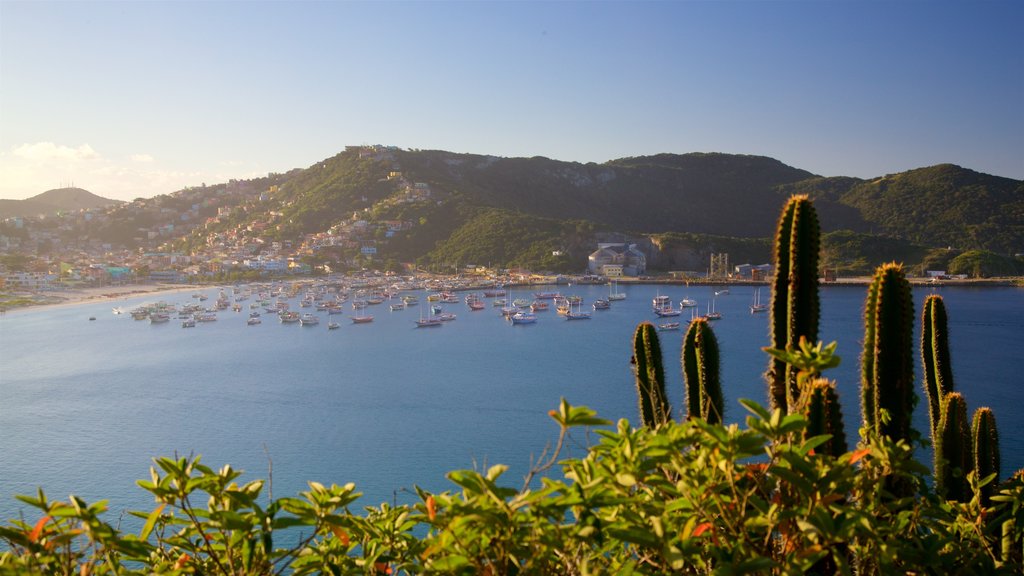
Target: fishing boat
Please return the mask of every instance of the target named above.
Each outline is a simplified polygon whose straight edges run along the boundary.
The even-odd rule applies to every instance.
[[[299,321],[301,316],[296,312],[289,312],[285,311],[280,314],[279,318],[281,323],[294,323]]]
[[[610,309],[610,301],[605,299],[596,299],[593,304],[593,310],[605,310]]]
[[[655,311],[660,309],[671,308],[672,306],[671,298],[666,295],[662,295],[661,296],[659,292],[652,300],[652,306]]]
[[[393,311],[398,311],[403,310],[406,308],[406,304],[403,302],[398,302],[400,303],[396,303],[389,305],[390,310]]]
[[[194,319],[191,318],[183,320],[181,324],[182,328],[193,328],[196,326],[196,322]]]
[[[149,315],[149,319],[151,324],[165,323],[169,321],[170,317],[167,313],[153,313]]]
[[[534,300],[530,306],[531,311],[535,313],[549,310],[549,306],[548,302],[541,300]]]
[[[654,313],[659,317],[673,317],[678,316],[681,314],[680,310],[673,307],[670,304],[666,306],[661,308],[655,308]]]
[[[303,314],[300,318],[300,324],[303,326],[314,326],[318,324],[319,320],[315,315],[311,314]]]
[[[766,312],[768,309],[768,304],[760,302],[760,288],[757,288],[754,295],[753,301],[750,307],[751,314]]]

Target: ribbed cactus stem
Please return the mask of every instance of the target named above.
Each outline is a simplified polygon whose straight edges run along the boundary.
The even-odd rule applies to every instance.
[[[946,394],[955,390],[951,367],[948,339],[947,315],[943,299],[938,295],[929,295],[925,301],[922,314],[921,333],[921,350],[924,379],[923,384],[928,401],[932,437],[934,438],[941,415],[941,403]]]
[[[654,428],[668,421],[671,417],[671,408],[667,399],[661,349],[655,326],[648,322],[642,322],[637,327],[633,342],[636,383],[641,421],[644,426]]]
[[[818,269],[820,245],[820,230],[817,216],[812,201],[805,195],[793,195],[784,207],[779,220],[773,246],[775,273],[773,280],[770,310],[771,348],[782,350],[795,348],[803,336],[810,342],[817,342],[820,305],[818,290]],[[765,375],[768,382],[771,407],[789,411],[791,400],[799,396],[794,369],[781,361],[773,358]]]
[[[834,383],[826,379],[820,378],[811,382],[804,416],[808,419],[808,427],[804,430],[805,438],[828,434],[833,437],[819,447],[819,451],[837,457],[847,451],[845,432],[838,396]]]
[[[699,417],[712,424],[721,424],[724,404],[720,381],[719,347],[709,322],[701,318],[692,321],[684,338],[681,359],[685,388],[687,416],[691,418]]]
[[[894,440],[910,440],[911,417],[916,399],[913,387],[913,361],[912,354],[913,306],[911,290],[901,265],[892,263],[879,266],[869,288],[865,311],[865,336],[861,376],[862,411],[865,424]],[[881,417],[883,410],[889,414],[887,423]]]
[[[967,475],[973,468],[971,433],[968,422],[966,402],[961,394],[954,392],[944,397],[935,445],[935,484],[937,492],[948,499],[967,503],[972,497]]]
[[[976,409],[974,414],[971,427],[973,444],[974,468],[977,472],[979,481],[992,474],[996,474],[996,478],[981,488],[982,504],[988,507],[992,495],[994,495],[1000,472],[1000,460],[999,441],[995,418],[992,410],[986,407]]]

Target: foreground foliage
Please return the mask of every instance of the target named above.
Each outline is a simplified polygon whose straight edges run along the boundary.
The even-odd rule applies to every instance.
[[[929,471],[913,460],[911,446],[865,431],[860,448],[836,457],[815,451],[829,436],[803,437],[806,419],[742,402],[750,413],[745,426],[708,424],[700,418],[635,429],[626,421],[596,430],[600,438],[584,458],[558,461],[558,447],[545,465],[557,467],[517,490],[503,481],[504,466],[448,473],[457,489],[437,495],[418,490],[418,504],[369,507],[353,512],[359,495],[352,484],[325,486],[314,482],[298,497],[268,499],[261,480],[239,483],[239,472],[226,467],[214,471],[196,459],[156,458],[151,478],[138,484],[156,498],[154,509],[135,513],[144,523],[139,534],[122,532],[103,519],[105,502],[51,501],[43,494],[19,498],[39,511],[37,517],[0,528],[8,549],[0,557],[0,572],[75,574],[226,574],[331,573],[524,574],[799,573],[1020,573],[1024,487],[1018,476],[996,489],[990,507],[982,507],[977,476],[970,478],[975,497],[963,504],[938,498],[924,480]],[[564,403],[550,414],[560,429],[559,447],[576,428],[607,424],[588,409]],[[881,480],[897,475],[915,488],[911,496],[895,497]]]

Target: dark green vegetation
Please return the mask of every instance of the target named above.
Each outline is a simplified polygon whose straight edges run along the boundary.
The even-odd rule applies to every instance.
[[[454,491],[431,493],[418,489],[416,504],[371,506],[352,512],[359,495],[352,484],[327,486],[314,482],[298,497],[266,498],[263,480],[238,483],[240,473],[227,466],[215,472],[195,458],[157,458],[149,479],[137,483],[156,499],[152,510],[133,512],[143,526],[137,535],[104,521],[105,503],[90,504],[72,495],[66,502],[51,501],[42,493],[18,497],[35,511],[0,528],[7,550],[0,555],[0,573],[105,574],[488,574],[493,576],[519,574],[1019,574],[1024,567],[1024,475],[1000,481],[997,431],[991,410],[979,409],[968,432],[964,397],[953,391],[945,396],[940,418],[934,490],[924,467],[912,459],[919,437],[903,420],[906,343],[910,333],[901,268],[881,266],[868,294],[866,340],[896,353],[865,350],[863,386],[871,399],[856,449],[849,453],[839,440],[845,435],[834,386],[820,375],[839,362],[834,346],[800,340],[799,345],[766,349],[796,374],[796,391],[787,409],[766,410],[750,400],[740,401],[750,413],[744,426],[712,424],[713,410],[675,422],[665,399],[660,347],[653,325],[642,322],[634,335],[632,349],[643,426],[634,428],[624,419],[611,429],[590,410],[563,402],[549,413],[560,431],[554,449],[531,470],[520,489],[501,482],[506,466],[448,472]],[[601,425],[583,458],[561,460],[561,450],[574,430]]]

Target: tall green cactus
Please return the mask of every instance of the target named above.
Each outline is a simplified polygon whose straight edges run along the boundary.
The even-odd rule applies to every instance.
[[[819,378],[812,381],[809,386],[807,403],[804,410],[808,423],[804,433],[806,438],[812,437],[824,434],[829,434],[833,437],[819,448],[822,452],[837,457],[847,451],[847,446],[843,421],[837,392],[834,384],[825,378]]]
[[[932,436],[934,440],[941,415],[942,398],[954,390],[954,385],[951,366],[948,340],[947,315],[942,297],[934,294],[927,297],[923,307],[921,327],[921,350],[924,379],[923,384],[928,401]]]
[[[649,322],[642,322],[637,327],[633,341],[636,383],[641,421],[644,426],[655,428],[671,419],[671,407],[667,399],[661,349],[655,326]]]
[[[869,288],[865,311],[865,338],[862,358],[861,385],[862,410],[864,423],[894,440],[910,440],[911,418],[916,397],[913,387],[913,363],[912,352],[913,306],[911,290],[901,265],[891,263],[879,266]],[[888,421],[884,422],[881,416],[883,410],[888,412]]]
[[[721,424],[724,404],[719,374],[719,350],[717,340],[708,321],[699,317],[691,322],[683,341],[681,359],[685,385],[687,417],[692,418],[699,417],[712,424]]]
[[[967,503],[972,497],[967,475],[973,468],[971,433],[967,419],[967,409],[966,402],[961,394],[953,392],[944,397],[940,420],[937,430],[935,446],[935,484],[937,492],[948,499]]]
[[[991,497],[995,492],[1000,470],[1000,460],[999,441],[995,418],[992,410],[986,407],[976,409],[971,426],[973,444],[974,468],[977,472],[979,480],[983,479],[991,474],[996,474],[996,478],[981,488],[982,504],[988,507]]]
[[[820,305],[818,290],[818,270],[820,243],[820,230],[816,212],[810,199],[805,195],[793,195],[784,207],[778,223],[773,249],[775,267],[770,310],[771,348],[782,350],[796,348],[802,335],[809,342],[817,342]],[[765,375],[768,382],[771,407],[786,411],[790,410],[790,400],[798,396],[795,372],[783,362],[773,358]]]

